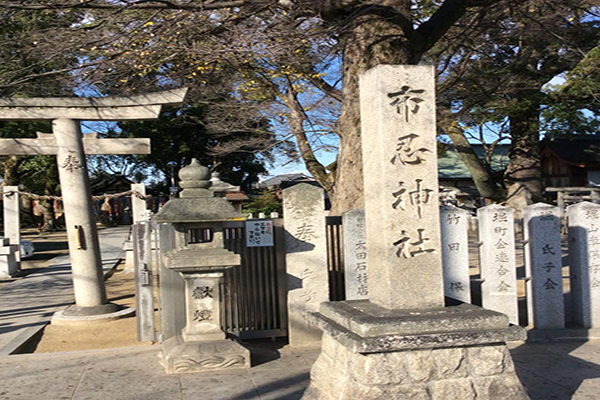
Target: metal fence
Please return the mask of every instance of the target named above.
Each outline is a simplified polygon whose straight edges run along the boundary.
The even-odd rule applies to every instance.
[[[331,216],[326,218],[327,259],[329,275],[329,289],[331,301],[340,301],[345,300],[344,262],[343,249],[342,216]]]
[[[241,266],[226,271],[222,287],[223,298],[221,299],[224,330],[241,338],[257,338],[287,336],[287,283],[285,273],[285,259],[283,237],[283,223],[281,219],[274,219],[274,246],[266,247],[246,247],[244,222],[233,222],[225,224],[225,247],[241,256]]]

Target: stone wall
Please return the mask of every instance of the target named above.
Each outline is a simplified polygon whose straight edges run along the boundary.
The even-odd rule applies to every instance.
[[[517,378],[512,360],[505,344],[395,352],[364,355],[350,352],[327,333],[323,334],[322,352],[311,370],[312,383],[302,399],[332,399],[343,400],[358,399],[365,400],[376,399],[447,400],[528,399]]]

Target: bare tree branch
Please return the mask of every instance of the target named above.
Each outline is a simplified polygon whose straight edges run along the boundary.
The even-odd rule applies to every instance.
[[[199,3],[182,4],[170,1],[143,0],[133,1],[121,1],[122,4],[95,1],[91,0],[82,2],[45,2],[40,4],[40,2],[31,3],[25,2],[0,1],[0,8],[19,10],[51,10],[74,9],[120,10],[128,9],[147,10],[170,10],[201,11],[240,7],[245,5],[258,3],[259,1],[237,0],[219,2],[207,1]],[[277,3],[269,0],[259,2],[266,3]]]

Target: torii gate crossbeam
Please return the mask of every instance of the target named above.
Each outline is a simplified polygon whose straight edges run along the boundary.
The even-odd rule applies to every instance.
[[[150,154],[150,139],[99,139],[94,135],[81,135],[80,120],[141,120],[158,118],[162,105],[182,103],[188,89],[178,89],[163,92],[127,97],[77,98],[20,98],[0,99],[0,120],[52,120],[53,134],[38,133],[37,139],[0,139],[0,155],[31,155],[46,154],[56,155],[65,213],[75,296],[75,305],[67,308],[61,315],[68,319],[93,316],[103,317],[118,310],[118,306],[107,303],[97,231],[85,154]]]

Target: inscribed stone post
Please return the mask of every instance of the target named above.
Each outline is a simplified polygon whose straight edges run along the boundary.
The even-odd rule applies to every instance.
[[[380,65],[366,72],[360,80],[362,142],[367,246],[369,250],[369,263],[372,267],[369,279],[370,300],[381,307],[402,309],[436,307],[444,305],[443,275],[441,262],[438,194],[435,106],[435,94],[433,69],[427,66],[398,66]]]
[[[307,319],[308,313],[317,311],[321,303],[329,300],[329,295],[324,205],[324,193],[323,189],[307,184],[302,183],[285,189],[283,199],[287,277],[288,281],[289,341],[291,346],[319,346],[321,334],[319,329],[310,325]]]
[[[369,298],[368,285],[368,272],[365,224],[365,216],[363,210],[355,209],[347,212],[342,215],[342,223],[344,247],[344,272],[346,300],[357,300]]]
[[[561,220],[559,208],[542,203],[538,203],[524,208],[524,227],[526,275],[530,277],[527,285],[529,318],[530,323],[537,329],[564,329],[565,323],[562,272],[561,247]]]
[[[9,239],[11,245],[17,246],[17,253],[15,257],[18,264],[21,260],[20,251],[20,242],[21,238],[20,231],[20,203],[18,190],[18,186],[4,186],[3,191],[3,207],[4,229],[4,237]]]
[[[468,228],[469,213],[467,211],[454,206],[448,205],[440,208],[441,220],[441,231],[442,253],[444,276],[444,291],[445,295],[463,302],[470,303],[471,297],[469,267]]]
[[[135,193],[131,196],[132,202],[132,212],[133,224],[135,224],[147,220],[147,206],[145,198],[140,198],[139,195],[144,196],[146,195],[146,188],[144,184],[131,184],[131,190]]]
[[[143,342],[152,342],[156,340],[155,334],[154,319],[153,283],[152,272],[152,226],[150,221],[146,221],[138,224],[133,224],[133,243],[135,283],[136,297],[136,310],[137,340]]]
[[[514,212],[512,208],[504,207],[497,205],[490,205],[477,210],[479,222],[479,231],[481,243],[480,254],[481,276],[484,280],[482,284],[482,306],[488,309],[501,312],[507,315],[511,323],[518,324],[518,310],[516,280],[516,265],[514,231]]]
[[[574,321],[584,328],[600,328],[600,206],[589,202],[583,202],[567,207],[568,221],[570,265],[571,273],[574,277],[571,281],[572,300],[574,315]]]

